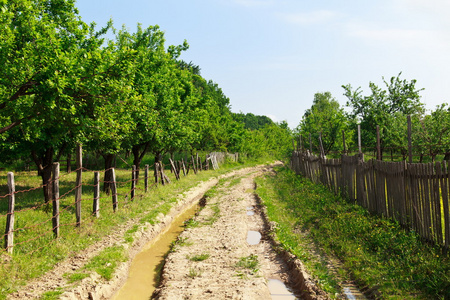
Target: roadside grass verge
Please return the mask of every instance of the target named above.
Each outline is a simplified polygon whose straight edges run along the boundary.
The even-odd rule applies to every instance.
[[[220,175],[232,170],[248,166],[238,163],[221,165],[220,169],[200,172],[195,176],[192,171],[186,176],[182,176],[181,180],[176,181],[170,171],[166,172],[173,182],[164,186],[152,187],[147,194],[143,192],[143,178],[140,179],[136,198],[132,202],[129,198],[130,182],[118,185],[119,202],[118,210],[114,213],[112,209],[111,198],[101,191],[100,208],[100,218],[95,218],[92,214],[92,208],[93,188],[88,185],[83,187],[82,202],[82,219],[80,227],[75,227],[74,204],[74,192],[69,192],[75,185],[75,173],[67,174],[63,171],[60,183],[60,194],[69,193],[60,201],[61,213],[61,224],[66,224],[60,227],[60,237],[55,240],[53,236],[51,217],[51,207],[43,206],[42,188],[29,192],[16,194],[16,211],[23,210],[15,214],[15,228],[26,228],[15,232],[14,241],[14,252],[12,256],[2,251],[0,258],[0,299],[5,299],[8,294],[17,290],[28,281],[42,275],[51,269],[59,262],[84,250],[89,246],[98,241],[129,220],[137,218],[142,223],[148,222],[154,224],[159,213],[166,214],[177,201],[178,195],[211,177]],[[37,177],[35,172],[15,172],[16,190],[25,190],[41,185],[41,178]],[[0,231],[5,232],[7,205],[6,199],[0,199]],[[131,170],[116,170],[117,181],[129,181],[131,177]],[[124,242],[133,243],[133,234],[137,227],[133,227],[124,235]],[[93,184],[93,174],[89,172],[83,172],[83,183]],[[6,183],[6,171],[1,171],[0,176],[0,182]],[[85,275],[73,275],[68,281],[78,281]],[[1,194],[7,194],[5,185],[0,185]]]
[[[328,271],[325,261],[321,261],[311,248],[312,243],[318,249],[341,260],[344,269],[340,271],[342,275],[357,282],[361,287],[375,292],[379,298],[400,299],[450,299],[450,260],[448,254],[444,254],[441,248],[424,243],[416,233],[405,230],[396,222],[370,214],[361,207],[349,203],[320,185],[315,185],[309,180],[295,174],[286,167],[276,168],[276,174],[257,178],[257,192],[267,209],[270,220],[278,224],[275,233],[283,247],[301,259],[309,271],[316,279],[321,287],[332,296],[340,289],[332,272]]]

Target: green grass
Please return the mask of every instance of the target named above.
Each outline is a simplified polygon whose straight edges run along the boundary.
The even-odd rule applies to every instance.
[[[259,263],[258,256],[253,254],[250,255],[246,257],[241,257],[237,263],[236,262],[236,267],[243,269],[247,269],[250,273],[252,275],[256,274],[259,270]]]
[[[76,272],[78,273],[65,273],[64,276],[66,279],[68,283],[72,283],[83,280],[83,279],[88,277],[91,275],[88,273],[82,273]]]
[[[56,289],[58,290],[50,291],[46,292],[42,294],[43,295],[39,298],[42,300],[54,300],[59,299],[63,292],[61,289]]]
[[[114,246],[106,248],[102,251],[96,256],[91,259],[85,266],[84,269],[88,270],[94,270],[106,280],[110,280],[117,266],[122,262],[126,261],[127,257],[125,250],[123,246]]]
[[[210,255],[209,253],[202,253],[204,254],[200,254],[189,256],[188,257],[189,260],[197,262],[206,260],[207,259],[211,256]]]
[[[52,233],[51,210],[43,204],[42,189],[40,188],[24,193],[16,194],[15,234],[14,239],[15,244],[13,257],[3,252],[0,257],[0,275],[3,279],[0,283],[0,299],[5,299],[8,294],[17,290],[28,281],[39,276],[52,269],[54,265],[68,257],[75,255],[113,231],[120,225],[135,217],[143,223],[147,222],[154,224],[159,214],[167,214],[176,202],[178,195],[201,182],[229,171],[244,166],[239,164],[221,165],[221,169],[200,172],[196,175],[191,172],[179,181],[174,180],[173,175],[167,170],[167,175],[173,179],[171,184],[150,189],[148,193],[143,194],[143,178],[139,181],[137,194],[139,195],[134,201],[126,200],[125,194],[129,194],[130,186],[129,182],[118,185],[118,193],[119,209],[114,213],[112,209],[111,197],[101,191],[100,208],[100,218],[92,217],[92,209],[93,187],[87,185],[83,186],[82,203],[82,222],[80,227],[75,227],[74,204],[74,192],[70,191],[75,185],[75,173],[67,174],[61,171],[60,190],[60,195],[68,194],[60,201],[61,211],[60,220],[63,225],[60,229],[60,237],[55,240]],[[15,172],[16,191],[27,190],[41,185],[41,179],[34,172]],[[0,197],[0,231],[4,232],[6,220],[7,200]],[[123,170],[116,170],[117,181],[129,181],[131,177],[131,171]],[[134,227],[124,234],[124,241],[132,244],[134,231],[138,228]],[[83,172],[83,183],[88,184],[93,184],[93,174],[89,172]],[[0,183],[6,183],[6,171],[0,171]],[[7,188],[4,184],[0,186],[0,195],[7,194]],[[107,278],[109,271],[105,269],[101,273]]]
[[[187,276],[193,279],[196,277],[200,277],[202,273],[202,271],[198,269],[192,268],[191,269],[190,267],[189,272]]]
[[[209,217],[205,219],[202,223],[202,225],[206,225],[208,226],[213,224],[217,221],[220,216],[220,211],[219,204],[217,203],[215,203],[208,206],[210,207],[213,212],[213,214]]]
[[[396,222],[372,215],[359,206],[351,204],[327,190],[324,186],[315,185],[308,180],[294,174],[286,168],[278,168],[275,176],[268,176],[257,179],[257,191],[267,208],[270,219],[278,224],[275,234],[283,246],[302,260],[324,289],[332,295],[337,287],[333,273],[327,270],[326,263],[321,261],[311,250],[315,250],[337,256],[343,263],[344,270],[340,273],[356,281],[363,287],[374,290],[379,297],[393,299],[450,299],[450,260],[448,255],[443,254],[440,248],[422,242],[419,236],[413,232],[406,231]]]

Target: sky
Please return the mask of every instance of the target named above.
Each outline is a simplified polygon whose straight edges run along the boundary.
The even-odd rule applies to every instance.
[[[339,1],[263,0],[77,0],[76,5],[83,20],[88,23],[95,22],[100,28],[111,18],[116,28],[124,26],[130,31],[135,31],[138,22],[144,26],[157,25],[165,32],[166,45],[181,45],[185,39],[191,47],[179,57],[200,67],[203,78],[216,82],[230,100],[232,111],[268,116],[277,122],[286,121],[292,129],[299,124],[306,109],[311,107],[315,93],[329,91],[344,108],[347,100],[342,85],[350,84],[354,89],[361,87],[363,95],[369,95],[369,82],[384,88],[383,78],[387,80],[402,73],[400,78],[408,80],[417,79],[416,88],[424,88],[420,93],[427,109],[431,110],[440,104],[450,102],[450,0],[343,0]]]

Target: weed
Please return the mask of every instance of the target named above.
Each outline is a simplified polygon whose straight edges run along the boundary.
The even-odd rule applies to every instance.
[[[253,254],[250,255],[246,257],[241,257],[239,261],[237,262],[236,267],[247,269],[249,270],[251,275],[252,275],[256,274],[259,270],[259,263],[258,256]]]
[[[195,228],[199,226],[200,225],[199,222],[192,218],[190,219],[185,221],[184,223],[184,227],[187,228]]]
[[[188,277],[192,278],[192,279],[196,277],[200,277],[202,273],[201,270],[193,269],[195,268],[190,268],[189,270]]]
[[[134,241],[133,234],[138,231],[139,227],[138,225],[134,225],[132,228],[127,231],[126,232],[124,236],[124,240],[128,243],[130,244]]]
[[[182,237],[177,239],[176,244],[180,246],[189,246],[193,245],[193,242],[191,241],[189,241],[189,239],[185,237]]]
[[[213,211],[213,215],[206,219],[203,223],[205,225],[211,225],[215,223],[218,219],[220,216],[220,209],[218,205],[218,203],[214,203],[209,206],[212,210]]]
[[[211,255],[207,253],[203,253],[205,254],[202,254],[190,256],[187,257],[189,260],[199,262],[199,261],[203,261],[209,258],[210,256]]]
[[[42,294],[40,298],[42,300],[55,300],[61,298],[59,297],[63,292],[63,290],[59,288],[53,291],[49,291]]]
[[[90,274],[86,273],[65,273],[63,276],[65,277],[68,283],[72,283],[77,281],[81,281],[81,280],[90,276]]]

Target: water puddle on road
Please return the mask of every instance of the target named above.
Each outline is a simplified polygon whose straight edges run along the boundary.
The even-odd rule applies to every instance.
[[[275,279],[269,279],[268,282],[268,286],[271,296],[272,300],[293,300],[298,299],[286,286],[282,281]]]
[[[193,207],[185,211],[174,219],[167,230],[166,230],[153,240],[146,244],[141,252],[136,255],[131,264],[127,281],[118,292],[114,295],[113,300],[146,300],[150,299],[153,292],[158,285],[160,276],[164,263],[165,257],[169,251],[172,242],[175,241],[179,234],[184,231],[184,221],[191,219],[199,208],[199,205],[194,205]]]
[[[247,207],[247,212],[245,213],[249,216],[253,216],[255,213],[253,209],[253,207]]]
[[[247,238],[247,243],[250,245],[255,245],[259,244],[259,243],[261,239],[261,233],[257,231],[248,231]]]

